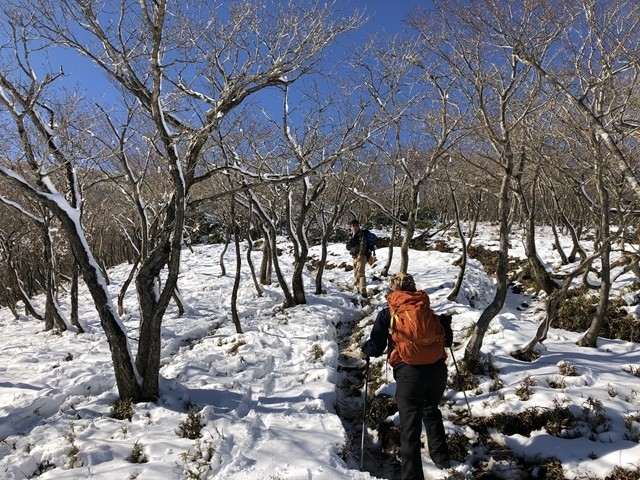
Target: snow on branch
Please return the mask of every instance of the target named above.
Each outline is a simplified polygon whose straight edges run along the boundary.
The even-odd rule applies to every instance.
[[[18,211],[29,218],[40,224],[44,224],[44,220],[43,218],[32,213],[27,210],[21,205],[18,203],[8,199],[6,197],[0,196],[0,202]]]

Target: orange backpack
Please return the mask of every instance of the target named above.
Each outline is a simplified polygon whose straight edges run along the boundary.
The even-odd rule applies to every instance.
[[[423,291],[414,292],[404,291],[394,291],[386,297],[390,309],[391,319],[389,331],[392,348],[389,358],[389,362],[392,366],[402,361],[410,365],[419,365],[432,364],[445,357],[445,332],[437,316],[430,308],[429,296]]]

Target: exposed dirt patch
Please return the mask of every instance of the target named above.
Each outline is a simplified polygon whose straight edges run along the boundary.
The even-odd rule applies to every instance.
[[[467,252],[468,256],[477,260],[480,261],[488,275],[493,275],[496,273],[498,258],[498,252],[488,249],[483,246],[479,245],[472,245],[468,247]]]
[[[361,317],[342,322],[338,327],[339,364],[338,369],[337,403],[336,410],[341,419],[347,433],[348,440],[343,449],[343,457],[350,467],[368,472],[375,477],[395,480],[400,478],[400,468],[396,453],[399,440],[396,427],[390,424],[385,426],[385,419],[397,409],[393,397],[375,395],[381,372],[375,363],[370,363],[368,371],[366,415],[364,400],[366,363],[360,352],[360,346],[363,340],[363,333],[360,324]]]

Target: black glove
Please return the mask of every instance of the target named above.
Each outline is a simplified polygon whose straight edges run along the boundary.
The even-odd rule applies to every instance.
[[[445,335],[445,347],[450,348],[453,343],[453,333],[451,325],[452,319],[452,315],[448,314],[440,314],[439,317],[440,322],[444,329]]]
[[[362,353],[366,358],[368,362],[371,355],[372,344],[371,346],[370,341],[370,340],[368,340],[362,345],[361,349]]]

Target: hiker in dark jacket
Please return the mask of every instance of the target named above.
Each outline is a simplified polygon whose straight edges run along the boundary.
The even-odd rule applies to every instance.
[[[421,457],[421,436],[423,422],[426,430],[429,455],[438,468],[442,469],[450,467],[450,457],[441,413],[438,407],[444,392],[447,380],[447,367],[445,361],[444,345],[438,346],[434,354],[435,359],[432,363],[413,365],[404,362],[393,345],[390,334],[392,314],[388,305],[378,313],[369,338],[362,347],[362,352],[368,357],[376,357],[382,355],[386,348],[390,349],[389,360],[396,382],[396,397],[400,420],[401,444],[401,480],[424,480]],[[417,292],[413,276],[406,274],[396,273],[391,279],[390,284],[391,292],[387,298],[390,304],[395,292]],[[426,308],[429,308],[427,292],[419,292],[427,297]]]
[[[369,258],[372,254],[367,245],[366,234],[364,230],[360,229],[360,225],[358,219],[353,219],[349,225],[351,232],[351,236],[346,246],[353,258],[353,269],[356,286],[362,297],[367,297],[367,288],[366,284],[365,271]]]

